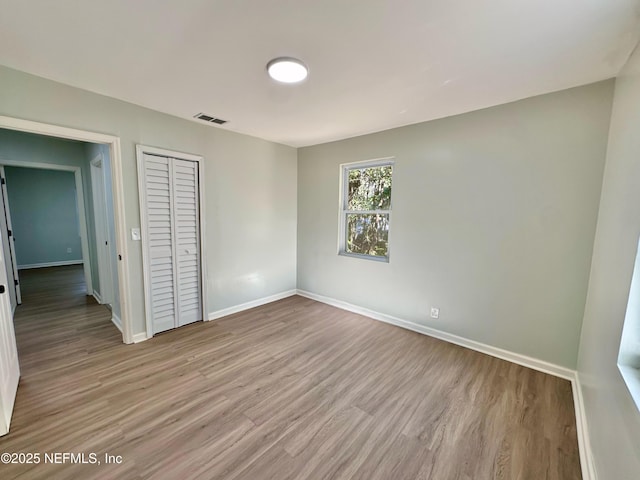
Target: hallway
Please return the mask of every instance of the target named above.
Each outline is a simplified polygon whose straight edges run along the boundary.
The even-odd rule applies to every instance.
[[[92,296],[87,296],[82,265],[21,270],[20,277],[23,304],[17,307],[14,321],[21,374],[10,433],[0,439],[0,450],[4,452],[49,452],[77,450],[91,433],[91,426],[85,422],[93,415],[94,408],[85,409],[79,408],[89,400],[84,394],[99,385],[85,367],[112,354],[112,348],[124,347],[121,334],[111,321],[111,311],[97,302]],[[1,478],[16,478],[30,470],[35,465],[1,465]],[[45,467],[26,474],[28,478],[50,475],[52,471]],[[84,419],[85,428],[75,430],[73,417]]]
[[[27,382],[32,374],[42,375],[52,368],[56,368],[56,360],[63,360],[65,355],[60,355],[60,350],[85,349],[89,352],[99,348],[103,344],[122,344],[121,334],[111,322],[111,311],[97,303],[93,297],[87,296],[82,265],[69,266],[22,270],[20,274],[23,302],[16,310],[15,319],[15,326],[21,369],[21,387]],[[45,370],[42,365],[48,365]]]

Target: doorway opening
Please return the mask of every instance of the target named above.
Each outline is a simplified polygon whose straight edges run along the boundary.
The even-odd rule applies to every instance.
[[[126,239],[124,225],[124,201],[122,187],[122,170],[119,141],[117,137],[0,116],[0,135],[1,139],[0,162],[4,169],[6,193],[4,197],[4,222],[0,221],[0,231],[4,223],[3,252],[7,258],[6,271],[15,285],[11,298],[15,308],[24,300],[21,287],[28,286],[20,279],[33,280],[32,285],[39,285],[38,277],[47,277],[49,282],[56,282],[54,272],[70,281],[61,290],[77,291],[81,287],[84,291],[85,303],[95,302],[108,307],[110,320],[119,329],[123,343],[133,343],[134,339],[131,331],[128,296],[128,273],[123,260],[126,256]],[[27,171],[48,175],[43,184],[34,179],[28,185],[33,192],[49,194],[51,200],[47,206],[51,213],[27,219],[28,231],[16,236],[16,206],[12,206],[12,185]],[[51,231],[61,231],[64,223],[57,218],[59,203],[64,194],[52,194],[54,178],[65,174],[74,176],[73,194],[75,205],[74,212],[67,211],[67,221],[76,214],[75,238],[58,239]],[[30,244],[36,244],[35,257],[33,249],[29,251]],[[47,233],[47,224],[54,229]],[[67,201],[71,193],[67,190]]]
[[[109,151],[102,145],[72,140],[65,140],[28,133],[0,129],[0,175],[2,186],[0,193],[0,229],[7,266],[8,285],[12,310],[28,299],[56,309],[52,302],[65,302],[81,291],[109,309],[108,318],[122,331],[118,290],[118,278],[112,274],[117,267],[117,253],[115,249],[115,224],[113,208]],[[43,283],[59,284],[58,295],[37,296]],[[31,295],[22,295],[29,284],[34,290]],[[20,278],[25,277],[31,281],[24,283]]]

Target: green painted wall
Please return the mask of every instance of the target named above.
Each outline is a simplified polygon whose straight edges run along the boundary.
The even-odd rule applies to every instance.
[[[79,223],[76,197],[75,178],[73,172],[13,167],[5,167],[9,203],[12,216],[13,233],[15,238],[16,255],[19,267],[41,264],[76,261],[82,262],[81,242],[79,232]]]
[[[575,369],[587,286],[604,164],[614,82],[606,81],[461,115],[311,147],[299,149],[298,178],[298,288],[340,300],[479,342]],[[392,193],[392,216],[389,236],[390,262],[384,263],[337,255],[340,164],[395,156]],[[429,318],[430,306],[440,307],[440,319]]]
[[[595,465],[599,479],[629,480],[640,478],[640,414],[617,367],[621,338],[640,233],[640,50],[637,49],[616,80],[606,161],[587,299],[582,327],[578,366]]]
[[[85,210],[87,215],[90,264],[92,268],[92,280],[94,288],[98,288],[97,259],[95,248],[95,239],[92,235],[93,216],[92,195],[89,167],[89,162],[87,158],[87,144],[79,142],[15,131],[0,128],[0,165],[5,160],[33,163],[61,165],[79,167],[82,173]]]
[[[129,272],[133,334],[143,332],[145,327],[141,242],[131,240],[129,229],[140,226],[140,220],[135,151],[136,143],[203,155],[205,159],[204,187],[206,226],[204,233],[206,240],[209,313],[293,289],[296,285],[297,154],[294,148],[179,118],[0,66],[0,115],[25,119],[113,135],[120,138],[123,164],[123,184],[129,257],[123,259]]]

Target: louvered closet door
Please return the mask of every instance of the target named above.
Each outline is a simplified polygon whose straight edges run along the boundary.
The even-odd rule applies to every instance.
[[[199,222],[198,197],[198,166],[196,162],[173,159],[173,196],[177,276],[178,326],[202,320],[200,268]]]
[[[151,311],[153,327],[153,334],[174,328],[176,323],[175,280],[173,246],[173,230],[172,223],[170,162],[168,158],[144,154],[144,164],[146,195],[146,233],[148,256],[148,265],[150,284],[150,305],[146,305]]]
[[[145,204],[141,206],[146,212],[146,224],[145,233],[147,249],[147,259],[149,302],[147,308],[150,312],[154,334],[203,319],[201,284],[198,167],[197,162],[144,154]]]

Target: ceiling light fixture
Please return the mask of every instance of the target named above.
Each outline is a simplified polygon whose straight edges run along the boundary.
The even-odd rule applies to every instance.
[[[282,57],[271,60],[267,65],[267,70],[270,77],[278,82],[287,83],[296,83],[300,82],[306,78],[308,74],[308,69],[301,61],[294,58],[285,57]]]

